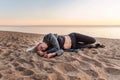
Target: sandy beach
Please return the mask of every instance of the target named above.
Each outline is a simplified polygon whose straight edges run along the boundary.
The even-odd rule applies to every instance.
[[[83,51],[79,51],[79,53],[69,52],[64,52],[64,54],[60,56],[58,56],[54,58],[48,59],[40,57],[36,54],[35,53],[31,54],[27,54],[25,51],[26,49],[36,45],[36,43],[43,39],[44,35],[38,34],[25,33],[15,32],[0,31],[0,80],[120,80],[120,39],[114,39],[100,38],[96,38],[97,42],[105,45],[105,48],[91,49],[86,49]]]

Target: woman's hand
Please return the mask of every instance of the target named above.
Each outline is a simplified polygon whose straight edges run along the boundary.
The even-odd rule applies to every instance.
[[[56,56],[56,53],[51,53],[47,54],[48,53],[44,54],[44,58],[51,58]]]
[[[46,52],[41,51],[37,51],[37,54],[42,57],[47,58],[51,58],[56,56],[56,53],[51,53],[47,54]]]

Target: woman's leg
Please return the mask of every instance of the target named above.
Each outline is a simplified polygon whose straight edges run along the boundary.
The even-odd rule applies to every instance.
[[[76,39],[76,42],[81,42],[82,43],[83,42],[85,44],[91,44],[96,42],[95,38],[85,35],[78,33],[73,33]]]
[[[92,44],[96,42],[95,38],[85,35],[78,33],[72,33],[70,34],[74,35],[74,36],[76,40],[76,48],[79,48],[90,47],[90,44]]]

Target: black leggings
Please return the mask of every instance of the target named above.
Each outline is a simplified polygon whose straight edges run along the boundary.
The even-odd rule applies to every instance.
[[[78,49],[79,48],[84,48],[90,46],[88,45],[92,44],[96,42],[95,38],[85,35],[78,33],[70,33],[69,36],[71,37],[72,43],[72,48],[76,49],[74,48]]]

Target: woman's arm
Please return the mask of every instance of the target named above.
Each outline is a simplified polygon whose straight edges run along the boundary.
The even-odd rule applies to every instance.
[[[37,51],[37,54],[42,57],[48,58],[52,58],[53,57],[62,55],[64,51],[61,49],[55,52],[51,53],[48,54],[47,52]]]
[[[58,50],[55,52],[47,54],[48,53],[44,54],[45,59],[46,58],[52,58],[53,57],[62,55],[64,51],[61,49],[59,50]]]
[[[50,33],[51,34],[46,35],[43,40],[43,42],[45,42],[51,45],[51,46],[48,47],[52,47],[50,48],[45,52],[50,53],[51,53],[55,52],[60,49],[59,43],[56,36],[54,34]]]
[[[44,54],[43,58],[44,57],[45,58],[52,58],[56,56],[58,54],[54,53],[50,53],[48,54]]]

